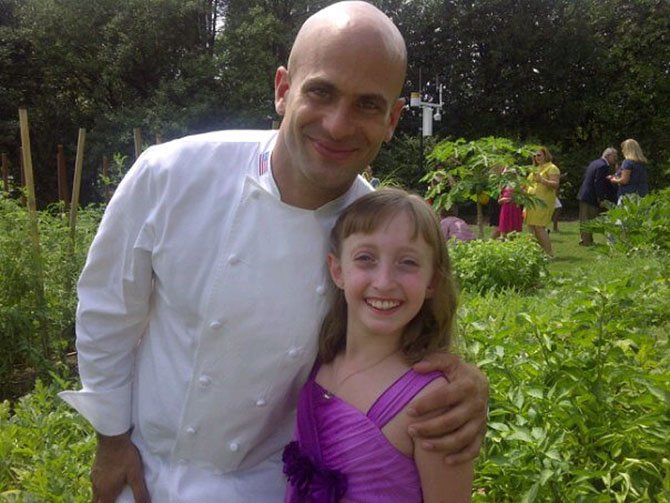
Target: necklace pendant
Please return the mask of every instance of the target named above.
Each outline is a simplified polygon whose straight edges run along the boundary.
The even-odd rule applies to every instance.
[[[323,396],[324,399],[330,400],[333,396],[332,394],[327,391],[324,391]]]

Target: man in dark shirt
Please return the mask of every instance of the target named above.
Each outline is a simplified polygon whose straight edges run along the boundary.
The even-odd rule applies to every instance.
[[[605,201],[609,201],[614,202],[615,198],[612,187],[607,178],[610,173],[610,167],[616,164],[618,154],[616,149],[610,147],[605,149],[600,158],[591,162],[586,169],[582,183],[578,194],[579,204],[579,215],[580,225],[587,221],[595,218],[605,206]],[[580,227],[580,233],[581,239],[579,244],[585,246],[589,246],[593,244],[593,238],[592,233],[586,232]]]

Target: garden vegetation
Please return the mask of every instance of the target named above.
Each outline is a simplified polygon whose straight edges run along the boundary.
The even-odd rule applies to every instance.
[[[670,189],[610,210],[593,225],[609,239],[588,263],[575,263],[568,273],[548,274],[546,261],[533,241],[522,235],[506,241],[476,241],[449,245],[461,291],[459,318],[460,351],[487,374],[490,382],[489,430],[476,470],[474,501],[662,501],[670,496],[670,460],[668,455],[670,356],[670,259],[667,254],[670,231]],[[0,326],[2,330],[2,383],[32,382],[32,375],[42,376],[28,394],[2,402],[0,409],[0,501],[71,502],[91,501],[89,470],[95,444],[94,433],[88,424],[55,396],[59,390],[77,385],[71,362],[75,297],[72,287],[102,210],[94,207],[82,212],[73,253],[61,207],[39,213],[47,313],[39,313],[29,285],[34,284],[35,256],[28,253],[27,212],[15,201],[0,198],[0,252],[4,259],[0,289]],[[40,322],[46,320],[48,357],[43,351]]]

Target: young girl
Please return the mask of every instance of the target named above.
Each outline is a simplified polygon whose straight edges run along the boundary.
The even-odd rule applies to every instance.
[[[284,450],[284,471],[289,481],[285,501],[290,502],[457,502],[470,500],[473,468],[470,462],[455,466],[445,465],[441,454],[430,451],[406,433],[411,420],[406,411],[411,400],[438,387],[444,378],[440,373],[418,374],[410,367],[427,353],[447,348],[451,338],[457,301],[445,241],[435,214],[421,198],[397,189],[382,189],[358,199],[343,212],[332,231],[328,267],[337,292],[320,334],[319,359],[300,395],[295,439]]]
[[[514,188],[509,185],[505,185],[502,190],[498,202],[500,205],[500,211],[498,231],[502,237],[511,232],[521,232],[523,223],[522,208],[513,201]],[[513,170],[505,168],[502,174],[515,172]]]

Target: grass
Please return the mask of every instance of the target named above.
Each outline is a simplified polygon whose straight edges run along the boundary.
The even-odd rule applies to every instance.
[[[549,267],[550,272],[555,273],[571,273],[575,271],[575,268],[590,267],[592,262],[600,259],[601,255],[596,249],[596,247],[585,247],[578,244],[580,240],[579,221],[563,221],[559,223],[559,232],[551,231],[550,238],[555,258],[550,262]],[[595,243],[603,243],[604,239],[600,236],[594,236]]]

